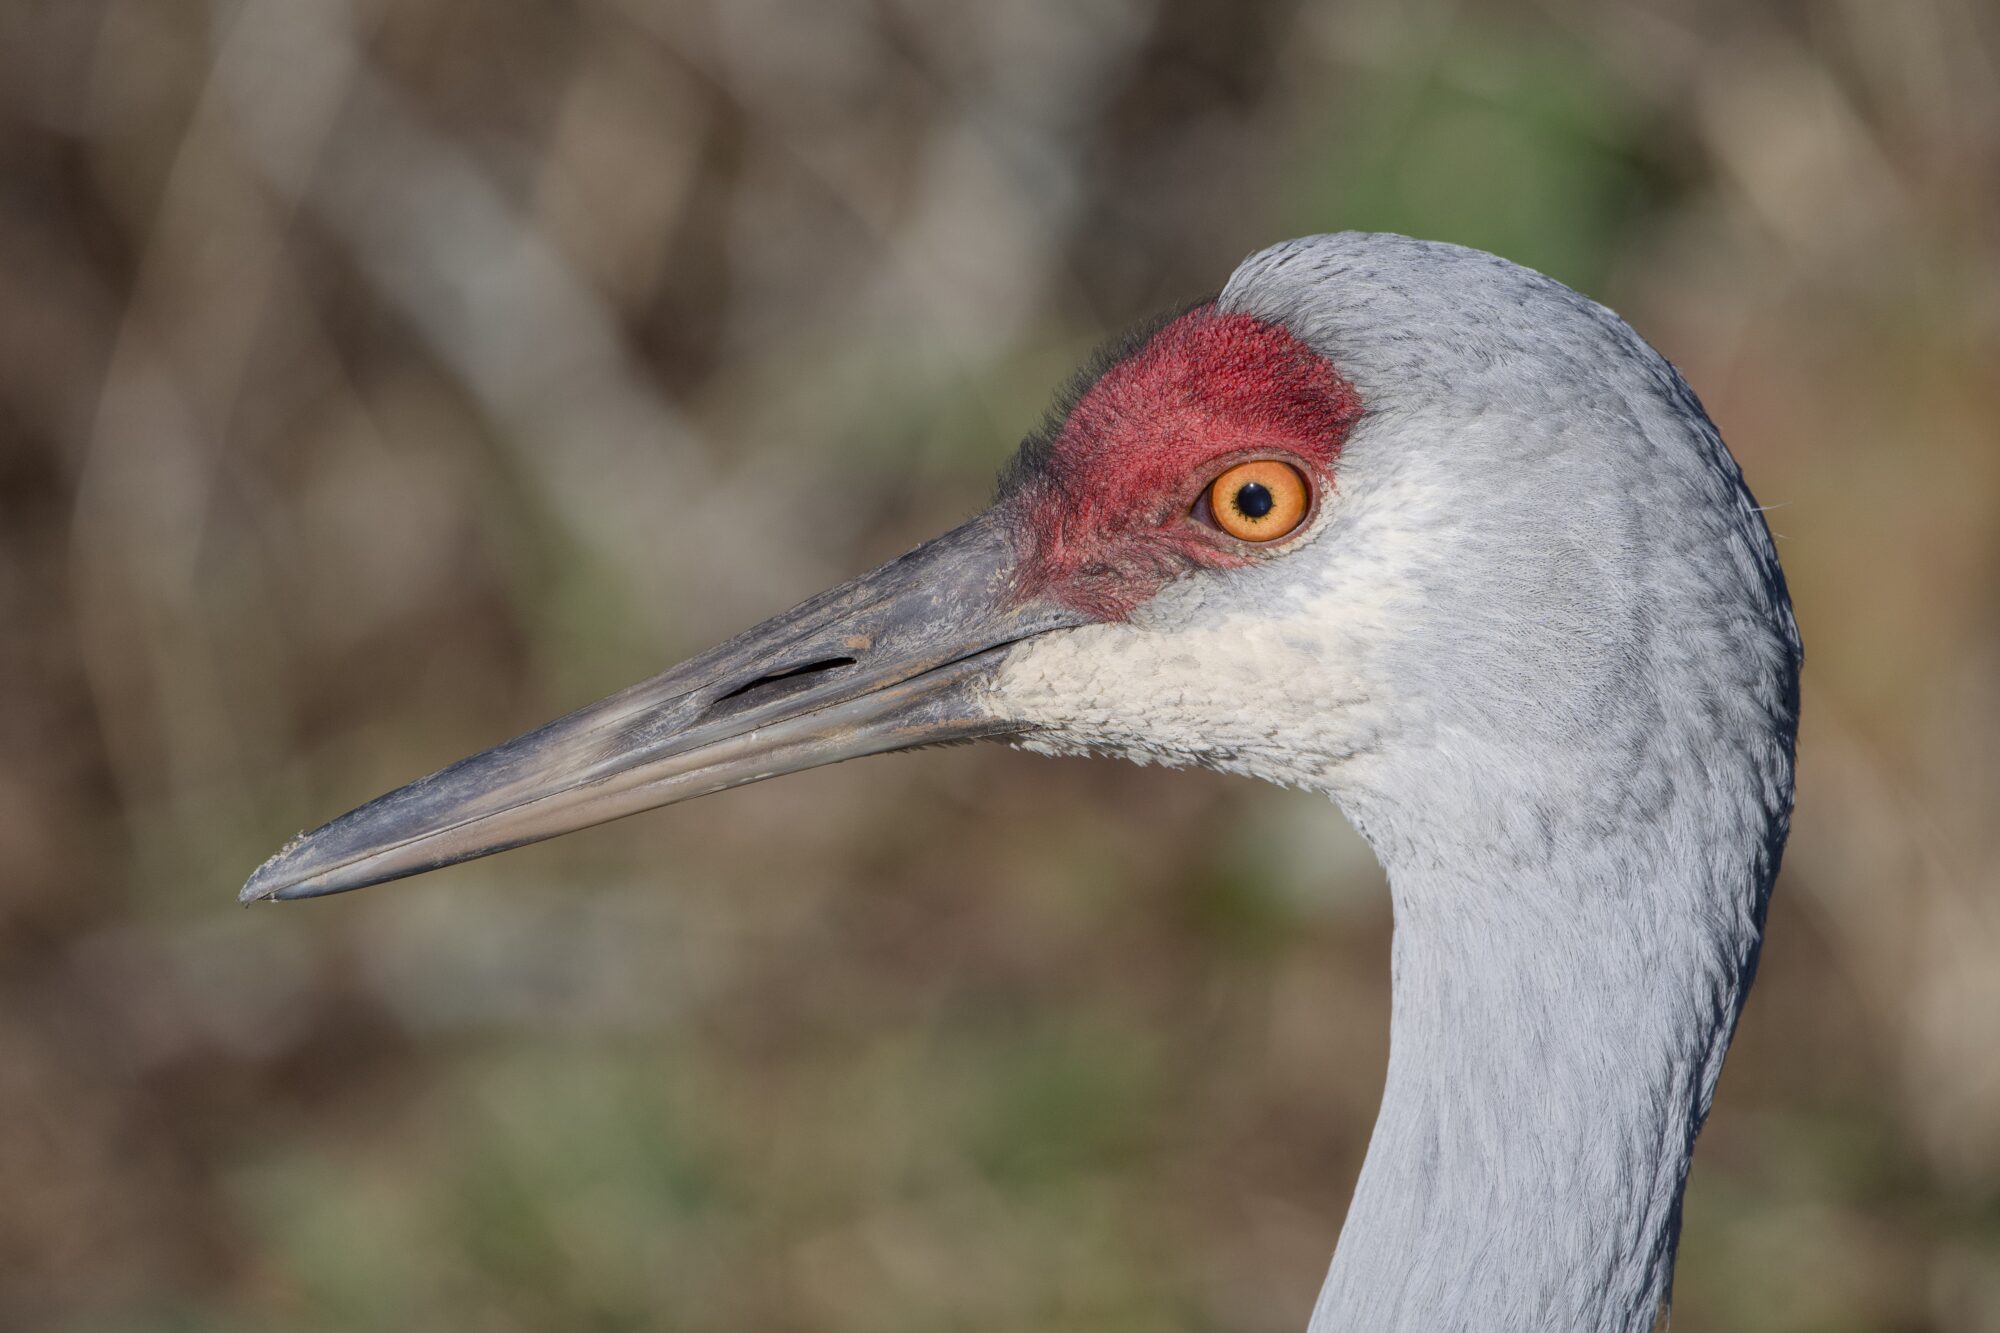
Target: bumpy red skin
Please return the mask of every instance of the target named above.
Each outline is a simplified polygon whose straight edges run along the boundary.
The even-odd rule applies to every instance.
[[[1071,409],[1044,468],[1011,499],[1023,547],[1017,595],[1053,599],[1102,621],[1123,621],[1171,580],[1195,569],[1240,567],[1275,549],[1237,541],[1192,516],[1201,494],[1225,467],[1249,457],[1282,458],[1305,471],[1319,496],[1331,491],[1335,458],[1362,409],[1359,395],[1329,362],[1283,327],[1207,305],[1174,320],[1100,378]]]

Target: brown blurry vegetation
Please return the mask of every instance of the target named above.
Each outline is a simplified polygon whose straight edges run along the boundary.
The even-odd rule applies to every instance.
[[[1372,859],[1322,802],[1215,777],[1037,760],[986,747],[877,760],[750,789],[399,886],[294,909],[238,911],[235,885],[292,830],[642,675],[968,514],[1070,363],[1121,323],[1216,286],[1248,250],[1309,230],[1388,228],[1494,248],[1606,299],[1687,371],[1772,512],[1809,650],[1800,802],[1761,977],[1693,1175],[1675,1326],[1695,1330],[2000,1330],[2000,18],[1980,0],[1445,4],[1113,0],[966,5],[814,0],[19,0],[0,9],[0,1327],[61,1329],[1285,1330],[1303,1323],[1366,1140],[1385,1056],[1388,907]]]

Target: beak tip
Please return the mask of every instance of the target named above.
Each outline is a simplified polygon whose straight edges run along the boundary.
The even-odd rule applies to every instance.
[[[256,869],[238,893],[239,904],[246,905],[266,901],[281,901],[314,895],[309,887],[310,876],[302,876],[286,864],[294,858],[294,853],[306,839],[302,832],[290,840]]]
[[[268,861],[256,871],[244,884],[238,894],[239,903],[245,906],[262,901],[278,901],[284,897],[286,886],[282,877],[271,872],[271,866]]]

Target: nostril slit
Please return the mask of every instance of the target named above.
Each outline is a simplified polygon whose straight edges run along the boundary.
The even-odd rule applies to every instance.
[[[767,685],[855,665],[857,659],[850,657],[835,657],[774,671],[751,680],[719,696],[715,702],[722,702],[734,699]]]

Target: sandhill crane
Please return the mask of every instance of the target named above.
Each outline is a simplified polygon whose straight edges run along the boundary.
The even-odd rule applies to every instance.
[[[244,900],[317,896],[424,871],[638,811],[821,764],[948,740],[996,738],[1033,750],[1207,766],[1321,791],[1338,803],[1388,868],[1395,914],[1391,1053],[1382,1107],[1311,1326],[1315,1331],[1647,1331],[1668,1295],[1688,1163],[1752,976],[1791,809],[1800,647],[1774,545],[1730,454],[1682,377],[1618,317],[1556,282],[1479,251],[1385,235],[1337,234],[1281,243],[1244,261],[1217,298],[1159,324],[1086,373],[1004,473],[996,503],[964,525],[671,671],[365,805],[283,848],[244,887]]]

